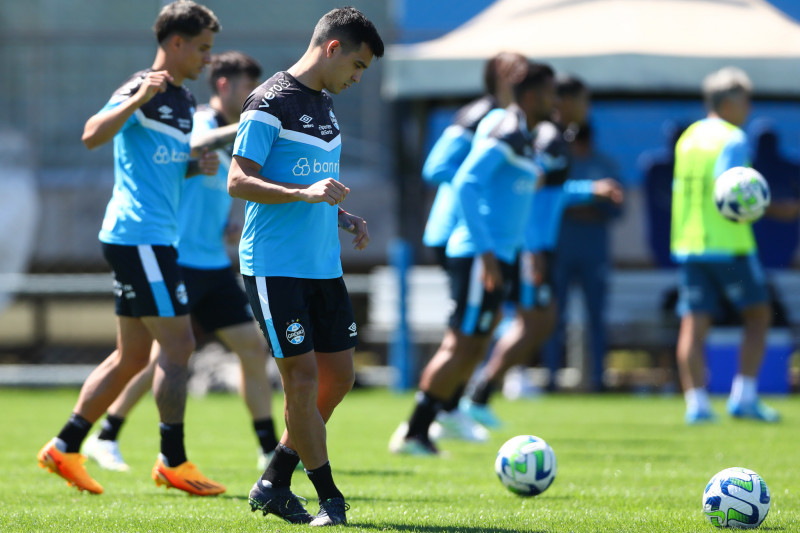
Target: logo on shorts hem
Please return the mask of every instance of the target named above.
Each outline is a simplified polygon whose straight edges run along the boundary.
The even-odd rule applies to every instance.
[[[353,322],[348,328],[348,329],[351,333],[348,335],[351,337],[357,336],[357,326],[355,322]]]
[[[541,306],[548,306],[552,299],[551,289],[549,285],[542,285],[538,287],[538,301]]]
[[[488,331],[490,328],[494,319],[494,312],[487,310],[482,313],[479,320],[479,329],[482,331]]]
[[[305,332],[303,326],[298,322],[293,322],[286,328],[286,338],[288,342],[294,345],[297,345],[302,343],[305,337]]]
[[[179,303],[183,305],[188,305],[188,295],[186,287],[184,283],[180,283],[177,287],[175,293],[176,291],[176,298]]]

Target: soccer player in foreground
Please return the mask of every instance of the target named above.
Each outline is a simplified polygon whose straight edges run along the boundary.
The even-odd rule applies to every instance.
[[[240,246],[240,266],[253,312],[271,346],[283,382],[286,428],[269,466],[250,491],[250,509],[275,514],[289,522],[325,526],[346,523],[347,503],[335,484],[327,452],[325,424],[354,383],[353,352],[358,337],[351,302],[343,281],[337,226],[355,234],[353,245],[358,250],[366,248],[369,238],[366,221],[338,207],[350,190],[338,180],[342,136],[330,97],[357,83],[374,58],[383,56],[384,45],[372,22],[354,7],[331,10],[318,21],[305,54],[285,72],[277,72],[250,95],[243,107],[228,180],[230,195],[247,200],[244,229]],[[320,511],[311,517],[290,489],[291,476],[300,458],[318,495]]]
[[[775,422],[779,420],[779,414],[760,400],[757,393],[757,376],[763,357],[771,316],[765,277],[758,258],[751,224],[728,221],[718,211],[713,201],[714,180],[725,171],[736,166],[749,166],[746,137],[741,128],[749,114],[752,83],[744,72],[729,66],[708,75],[703,82],[703,94],[708,112],[707,117],[691,125],[680,137],[676,146],[673,185],[671,252],[680,269],[678,312],[681,318],[677,348],[678,368],[686,402],[685,420],[689,424],[713,422],[715,418],[706,388],[704,345],[715,313],[719,311],[722,298],[726,297],[740,311],[744,324],[738,372],[734,378],[727,406],[728,413],[733,417]]]
[[[513,85],[514,102],[504,109],[497,109],[488,114],[478,127],[471,151],[456,173],[452,185],[460,206],[458,222],[447,243],[448,273],[450,277],[452,300],[456,303],[442,344],[423,370],[414,409],[407,423],[402,423],[391,437],[388,449],[395,453],[418,455],[435,455],[439,452],[429,438],[429,427],[444,403],[456,394],[485,354],[490,336],[498,321],[500,304],[509,293],[516,255],[523,243],[525,225],[539,176],[533,160],[532,128],[550,115],[555,94],[553,72],[549,66],[531,62]]]
[[[98,494],[103,492],[102,486],[87,473],[80,447],[91,427],[115,399],[132,377],[148,364],[153,339],[161,345],[153,386],[161,422],[161,450],[153,471],[158,480],[196,495],[214,495],[225,491],[223,486],[203,476],[185,455],[183,428],[189,358],[195,345],[188,314],[187,295],[173,245],[178,239],[177,211],[183,179],[199,174],[215,175],[220,164],[215,152],[192,150],[189,142],[195,99],[182,84],[187,79],[197,79],[208,62],[219,22],[208,8],[187,0],[179,0],[163,7],[154,25],[158,47],[152,67],[134,74],[111,98],[102,110],[87,120],[82,138],[87,148],[94,148],[114,139],[115,185],[99,235],[105,257],[113,269],[117,322],[117,349],[91,373],[84,384],[70,418],[55,438],[48,442],[38,453],[39,464],[66,479],[69,485]]]
[[[190,313],[203,331],[214,334],[227,348],[238,356],[241,363],[241,391],[253,420],[253,426],[261,447],[258,464],[263,471],[271,457],[277,444],[271,410],[272,389],[266,369],[267,347],[254,322],[246,296],[236,279],[226,247],[226,240],[240,233],[228,223],[232,201],[226,190],[229,163],[242,104],[259,83],[262,69],[255,59],[235,50],[212,56],[208,74],[212,96],[207,106],[200,106],[194,115],[192,143],[198,142],[210,149],[219,147],[220,167],[217,175],[185,180],[178,212],[179,229],[178,260],[188,293]],[[150,390],[160,347],[154,342],[150,363],[130,382],[108,410],[99,434],[90,436],[83,446],[84,453],[103,468],[118,471],[130,470],[119,451],[118,434],[126,417],[138,401]]]

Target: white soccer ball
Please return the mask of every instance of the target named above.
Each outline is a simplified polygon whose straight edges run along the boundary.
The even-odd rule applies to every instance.
[[[746,167],[734,167],[724,172],[716,179],[714,189],[714,200],[717,208],[724,217],[735,222],[754,222],[762,216],[769,205],[771,198],[769,186],[765,178],[757,170]]]
[[[549,444],[541,438],[529,435],[521,435],[512,438],[505,443],[498,452],[495,463],[495,470],[500,480],[511,492],[523,496],[534,496],[542,493],[551,485],[556,476],[557,467],[555,454]]]
[[[756,528],[761,524],[769,511],[770,503],[770,495],[768,487],[762,478],[755,472],[745,468],[736,467],[723,470],[711,478],[703,493],[703,511],[714,526],[719,527],[746,528]]]

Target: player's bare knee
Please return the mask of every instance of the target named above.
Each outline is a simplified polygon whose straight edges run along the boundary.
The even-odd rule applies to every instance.
[[[247,346],[239,348],[236,352],[243,368],[254,368],[262,366],[266,366],[267,356],[267,352],[262,346],[255,342],[252,346]]]
[[[196,346],[194,338],[191,334],[187,335],[181,335],[161,342],[162,351],[162,355],[175,362],[184,362],[188,363],[188,359],[194,351]]]
[[[771,308],[766,304],[761,304],[747,308],[743,312],[743,321],[746,329],[754,331],[765,331],[771,326]]]
[[[337,393],[343,397],[345,395],[352,389],[355,383],[355,372],[344,372],[337,375],[332,381],[331,386],[335,391]]]
[[[315,374],[296,372],[283,379],[284,392],[288,400],[293,401],[301,400],[308,398],[316,397],[318,386],[317,378]]]

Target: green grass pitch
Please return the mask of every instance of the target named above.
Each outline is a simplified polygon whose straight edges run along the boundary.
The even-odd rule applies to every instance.
[[[691,428],[683,424],[683,402],[680,396],[586,395],[552,395],[533,400],[496,401],[497,411],[508,424],[485,444],[442,442],[447,458],[394,457],[387,451],[388,437],[412,407],[412,395],[378,390],[356,390],[347,397],[328,426],[329,448],[335,479],[351,505],[348,530],[359,531],[503,533],[523,532],[699,532],[715,530],[701,512],[701,494],[708,479],[724,467],[741,466],[756,470],[769,484],[773,503],[761,530],[800,532],[800,451],[800,399],[796,396],[767,398],[785,417],[781,424],[770,426],[721,417],[720,424]],[[150,397],[137,406],[123,430],[120,446],[133,471],[126,474],[106,472],[89,463],[89,469],[106,491],[98,497],[68,488],[60,478],[36,467],[36,451],[62,427],[77,397],[77,390],[36,390],[0,389],[0,531],[227,532],[301,531],[308,526],[289,526],[275,517],[249,513],[247,492],[260,474],[256,469],[256,441],[242,400],[232,394],[189,399],[186,424],[188,455],[207,475],[227,486],[227,494],[204,499],[156,487],[149,475],[158,449],[157,414]],[[550,442],[558,458],[558,477],[546,492],[536,498],[521,498],[505,490],[492,471],[496,451],[505,440],[517,434],[534,434]],[[317,513],[313,488],[303,473],[295,474],[293,491],[310,499],[309,512]],[[718,414],[724,413],[724,398],[714,399]],[[276,395],[273,413],[283,408]]]

